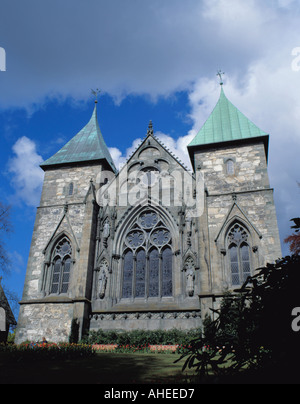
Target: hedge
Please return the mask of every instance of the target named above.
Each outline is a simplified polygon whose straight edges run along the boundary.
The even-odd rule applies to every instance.
[[[186,345],[201,335],[201,329],[196,329],[185,331],[176,329],[168,330],[154,330],[150,331],[140,330],[135,330],[127,332],[123,331],[105,331],[101,330],[96,331],[92,331],[79,342],[90,345],[99,344],[116,344],[120,346],[124,346],[128,345],[133,346],[158,345]]]
[[[57,344],[53,343],[28,343],[26,342],[19,345],[11,344],[0,344],[0,353],[7,355],[13,360],[31,360],[29,361],[37,360],[41,360],[48,359],[52,360],[63,359],[71,359],[87,357],[95,355],[95,351],[91,345],[83,344],[77,344],[61,343]]]

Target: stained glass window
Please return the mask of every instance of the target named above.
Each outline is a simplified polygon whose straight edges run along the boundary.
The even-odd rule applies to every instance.
[[[229,254],[230,265],[231,271],[231,281],[233,286],[238,286],[245,282],[248,276],[251,276],[251,268],[250,251],[248,243],[248,234],[246,230],[239,224],[235,224],[230,230],[228,234]]]
[[[173,263],[172,241],[170,232],[166,227],[157,213],[151,210],[146,210],[140,214],[125,236],[124,243],[125,254],[123,256],[123,275],[122,298],[140,298],[172,296],[172,285]]]
[[[240,283],[240,275],[239,271],[238,252],[237,247],[234,245],[232,245],[230,249],[231,270],[232,278],[232,285],[239,285]]]
[[[156,249],[152,249],[149,255],[149,296],[152,297],[158,297],[159,295],[159,261],[160,263],[158,250],[155,248]]]
[[[141,231],[134,231],[136,230],[132,231],[127,235],[127,244],[131,247],[135,248],[140,246],[143,244],[144,238],[144,233]]]
[[[123,281],[123,290],[122,294],[124,298],[128,298],[132,296],[132,290],[133,270],[133,254],[131,250],[130,250],[128,251],[127,251],[124,257]]]
[[[170,238],[170,232],[166,229],[157,229],[159,230],[155,230],[152,234],[151,239],[153,243],[154,244],[158,246],[162,246],[169,242]]]
[[[164,296],[172,296],[172,252],[170,248],[167,248],[163,250],[162,255],[162,294]]]
[[[135,296],[138,297],[144,297],[145,295],[145,278],[146,272],[145,274],[146,264],[146,255],[144,250],[139,250],[136,256],[136,273],[135,280],[136,278],[135,287]]]
[[[53,273],[52,282],[51,293],[58,293],[59,287],[60,274],[61,272],[62,262],[60,258],[57,258],[54,263]]]
[[[150,229],[154,227],[157,224],[158,220],[158,216],[155,212],[149,211],[146,212],[141,214],[139,220],[140,218],[140,223],[143,228],[146,229]]]
[[[56,246],[54,249],[53,257],[52,274],[52,280],[51,284],[50,293],[57,294],[63,293],[67,293],[68,291],[70,279],[71,269],[72,262],[71,259],[72,250],[70,242],[65,236]]]

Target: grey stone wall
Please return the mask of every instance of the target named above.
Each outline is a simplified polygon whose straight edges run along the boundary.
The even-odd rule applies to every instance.
[[[235,221],[239,221],[246,227],[250,234],[251,262],[253,270],[263,265],[267,262],[272,262],[281,256],[281,249],[276,214],[273,197],[273,190],[269,188],[269,183],[264,146],[263,142],[254,142],[250,144],[227,146],[195,152],[195,166],[201,169],[204,174],[206,190],[206,205],[211,283],[211,294],[222,294],[226,290],[230,289],[230,275],[229,258],[226,252],[226,246],[225,239],[228,228]],[[234,162],[234,172],[230,174],[227,171],[227,162],[229,158]]]
[[[165,177],[177,171],[190,177],[189,187],[184,189],[173,182],[164,182],[161,190],[153,194],[153,190],[134,205],[126,201],[129,189],[134,189],[135,183],[121,174],[112,177],[107,186],[103,186],[102,164],[59,167],[46,170],[40,205],[37,210],[16,336],[17,343],[27,340],[46,338],[55,342],[68,340],[72,318],[79,319],[81,334],[85,329],[129,330],[137,328],[147,329],[196,328],[201,326],[204,315],[217,306],[223,293],[231,287],[229,259],[226,249],[226,236],[230,225],[238,221],[247,228],[251,250],[251,264],[253,269],[280,257],[281,253],[273,193],[269,185],[264,143],[258,140],[245,144],[234,144],[195,151],[195,169],[203,172],[206,191],[199,203],[203,203],[203,214],[196,216],[190,215],[192,208],[185,203],[180,205],[174,202],[185,199],[188,194],[198,202],[194,174],[188,173],[178,160],[153,136],[148,136],[130,159],[127,166],[129,174],[142,173],[151,167]],[[122,298],[122,284],[124,241],[126,234],[145,207],[156,212],[172,235],[172,296],[133,298]],[[68,293],[57,295],[50,294],[51,252],[62,234],[67,235],[72,245],[72,269]],[[99,206],[94,200],[100,188],[105,189],[111,203]],[[104,264],[106,279],[105,288],[100,292],[100,271]],[[192,293],[188,286],[188,268],[192,268]],[[228,160],[233,161],[233,170],[229,174],[227,164]],[[115,192],[109,193],[116,181],[120,181]]]
[[[70,326],[73,316],[82,314],[86,309],[77,309],[78,313],[74,313],[75,302],[81,301],[84,307],[89,296],[87,292],[87,283],[91,281],[91,275],[88,277],[87,262],[91,262],[90,248],[92,225],[94,212],[93,195],[86,196],[91,185],[90,180],[95,181],[101,171],[102,165],[96,165],[64,167],[46,170],[40,204],[37,211],[29,256],[16,336],[16,343],[31,339],[35,336],[44,336],[49,340],[57,341],[60,337],[66,341],[70,331]],[[73,255],[73,262],[68,293],[60,296],[52,296],[49,303],[49,290],[43,288],[45,276],[49,277],[51,252],[57,238],[64,233],[72,242]],[[56,321],[57,333],[47,324],[52,324],[52,317]],[[71,181],[73,185],[73,192],[69,196],[69,188]],[[47,313],[47,317],[41,313]],[[82,324],[85,319],[81,318]]]

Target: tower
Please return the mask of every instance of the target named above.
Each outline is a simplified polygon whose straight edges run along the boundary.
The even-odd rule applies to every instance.
[[[68,339],[73,318],[78,320],[82,331],[86,326],[89,311],[95,242],[96,221],[95,186],[97,178],[101,178],[101,171],[116,172],[115,167],[100,130],[97,118],[97,101],[92,114],[88,123],[64,146],[53,156],[40,165],[45,173],[40,205],[37,210],[29,256],[24,289],[20,309],[16,341],[37,340],[45,336],[51,341],[63,341]]]
[[[267,168],[268,155],[269,135],[260,129],[235,107],[226,96],[221,82],[220,97],[214,109],[203,126],[189,145],[188,149],[192,164],[195,171],[199,170],[204,174],[205,188],[205,199],[207,226],[207,238],[206,242],[209,253],[210,283],[207,298],[199,299],[205,307],[213,307],[218,296],[222,296],[225,290],[229,291],[240,287],[249,276],[254,275],[254,270],[281,257],[281,249],[275,207],[273,197],[273,190],[270,186]]]
[[[79,323],[79,336],[88,330],[179,329],[187,330],[200,327],[205,314],[218,305],[225,292],[236,290],[259,267],[280,257],[281,253],[275,208],[267,170],[269,135],[257,127],[227,99],[221,82],[220,98],[211,114],[188,147],[193,170],[189,171],[154,133],[151,120],[144,138],[122,169],[117,172],[98,125],[96,104],[89,123],[60,150],[41,165],[45,175],[40,205],[37,210],[15,342],[45,337],[50,341],[67,341],[73,319]]]

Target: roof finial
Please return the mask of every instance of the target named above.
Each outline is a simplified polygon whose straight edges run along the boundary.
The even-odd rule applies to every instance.
[[[92,94],[95,96],[95,104],[98,102],[97,99],[98,94],[100,94],[101,90],[98,89],[98,88],[95,90],[91,89]]]
[[[223,84],[223,82],[222,75],[226,74],[225,73],[221,71],[223,70],[220,70],[217,72],[217,76],[219,76],[220,80],[220,84],[222,87]]]
[[[147,135],[149,135],[153,136],[153,128],[152,121],[150,120],[147,131]]]

